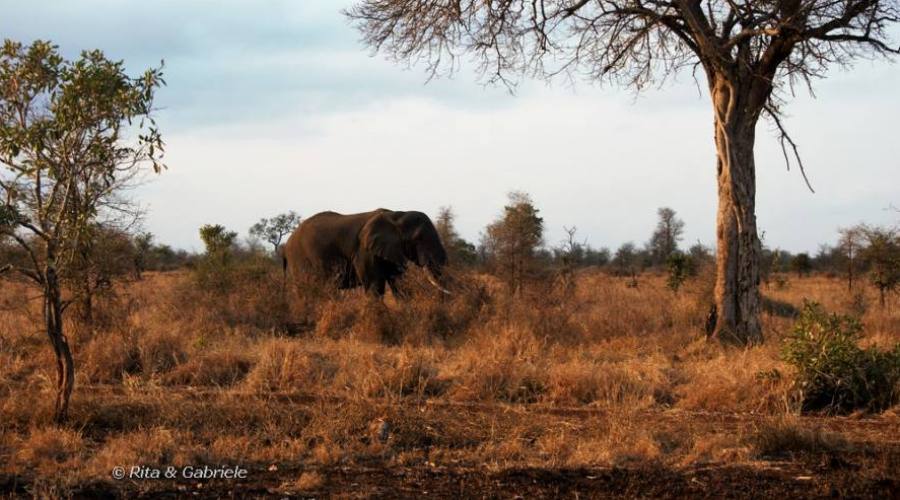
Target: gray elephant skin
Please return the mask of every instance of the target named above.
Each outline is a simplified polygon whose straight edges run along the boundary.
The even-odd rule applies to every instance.
[[[333,281],[341,290],[363,286],[367,291],[383,296],[387,284],[398,295],[396,283],[411,262],[426,269],[432,284],[447,294],[440,282],[443,269],[447,262],[447,254],[432,222],[425,213],[414,211],[396,211],[380,209],[369,212],[345,215],[334,212],[321,212],[305,220],[290,237],[283,248],[283,267],[297,283],[302,283],[307,276]]]

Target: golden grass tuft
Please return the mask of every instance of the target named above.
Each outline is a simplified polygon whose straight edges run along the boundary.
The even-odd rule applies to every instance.
[[[258,361],[248,374],[244,383],[248,387],[254,390],[267,391],[277,390],[286,391],[326,386],[335,375],[337,367],[327,356],[322,353],[310,350],[298,342],[286,339],[277,339],[265,343],[261,350]]]
[[[16,452],[14,458],[17,465],[29,469],[34,469],[41,473],[50,473],[77,463],[85,454],[85,441],[80,433],[69,429],[54,427],[31,428],[27,436],[15,443]]]
[[[301,491],[313,491],[321,487],[325,482],[323,475],[314,471],[303,471],[294,483],[286,485],[288,489],[295,489]]]
[[[796,411],[799,407],[799,401],[786,365],[778,359],[777,346],[766,345],[745,350],[724,349],[717,346],[703,346],[694,358],[684,363],[679,374],[681,382],[675,389],[678,407],[683,409],[713,411],[732,411],[771,414],[781,414]]]
[[[765,422],[756,429],[749,441],[756,455],[762,458],[782,458],[804,453],[819,454],[848,450],[849,444],[840,434],[825,431],[819,427],[811,427],[803,426],[796,417],[778,417]]]
[[[204,456],[202,450],[194,445],[189,432],[169,429],[162,427],[155,427],[149,429],[137,430],[109,438],[87,461],[86,472],[96,477],[108,478],[114,467],[125,467],[127,471],[132,466],[159,467],[171,466],[180,467],[202,463]]]

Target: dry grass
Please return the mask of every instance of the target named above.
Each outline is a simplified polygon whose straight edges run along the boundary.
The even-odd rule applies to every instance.
[[[871,292],[848,297],[842,282],[821,277],[791,279],[785,288],[763,290],[774,305],[763,318],[768,344],[747,350],[726,349],[703,342],[701,330],[710,294],[709,280],[690,281],[677,296],[665,288],[663,276],[641,275],[637,289],[626,286],[626,280],[587,270],[578,276],[574,291],[537,284],[518,297],[509,297],[487,276],[457,276],[467,286],[451,298],[440,298],[413,276],[409,280],[411,300],[376,302],[358,291],[301,298],[289,305],[280,299],[281,287],[268,273],[216,296],[197,288],[193,277],[184,273],[155,274],[121,289],[100,328],[69,324],[78,375],[69,427],[51,427],[49,403],[55,376],[52,355],[40,331],[35,304],[19,285],[3,283],[0,293],[0,471],[50,479],[65,469],[65,483],[105,480],[116,465],[252,464],[264,468],[280,462],[315,467],[377,460],[389,464],[486,464],[494,470],[509,467],[587,467],[658,463],[679,467],[710,463],[741,463],[775,455],[843,449],[845,438],[813,429],[794,417],[798,406],[789,368],[779,360],[780,337],[791,325],[790,309],[811,298],[836,311],[861,313],[868,328],[865,342],[887,346],[900,341],[900,306],[880,311]],[[316,492],[327,480],[312,468],[281,484],[285,492]],[[765,419],[763,425],[728,424],[701,415],[733,415]]]
[[[846,439],[837,433],[825,431],[819,427],[807,428],[795,418],[787,416],[764,422],[756,431],[749,441],[756,455],[765,458],[784,458],[796,454],[807,453],[820,454],[847,450],[850,446]]]

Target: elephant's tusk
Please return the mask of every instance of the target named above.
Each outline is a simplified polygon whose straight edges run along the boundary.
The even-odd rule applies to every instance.
[[[439,285],[434,278],[430,272],[426,272],[426,277],[430,284],[431,284],[436,288],[443,293],[447,295],[451,295],[452,293]]]

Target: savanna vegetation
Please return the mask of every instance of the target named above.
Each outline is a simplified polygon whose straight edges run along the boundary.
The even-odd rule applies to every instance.
[[[67,60],[51,42],[3,42],[0,61],[0,495],[41,497],[166,495],[399,496],[730,496],[741,495],[889,497],[900,494],[900,316],[896,294],[900,276],[900,239],[896,228],[862,225],[836,230],[834,243],[794,255],[759,239],[755,213],[755,131],[760,116],[771,118],[788,158],[802,162],[781,121],[783,98],[798,83],[808,83],[832,64],[897,53],[885,36],[898,17],[897,3],[862,0],[750,3],[702,2],[457,2],[453,5],[401,0],[365,0],[347,12],[370,46],[403,61],[425,61],[434,76],[464,53],[474,54],[487,78],[514,86],[514,78],[582,74],[640,89],[692,66],[706,73],[714,113],[718,212],[715,248],[682,242],[685,225],[674,209],[663,206],[645,244],[625,243],[615,250],[589,246],[574,227],[565,227],[565,241],[549,242],[539,204],[526,193],[514,191],[494,221],[487,221],[477,245],[458,234],[451,206],[432,215],[451,262],[443,278],[452,294],[437,294],[419,268],[403,275],[404,298],[288,280],[280,257],[281,245],[303,219],[294,211],[258,219],[244,240],[236,230],[212,221],[197,229],[205,251],[195,254],[171,248],[141,228],[142,211],[127,195],[135,182],[164,172],[164,142],[154,120],[156,91],[165,84],[161,66],[130,76],[124,63],[92,50]],[[249,475],[240,480],[116,478],[116,467],[184,467],[244,467]]]
[[[707,316],[714,287],[711,252],[699,247],[680,250],[683,224],[672,209],[662,209],[645,246],[625,245],[614,254],[579,243],[574,228],[559,245],[546,245],[540,211],[525,193],[514,193],[477,246],[466,242],[455,232],[452,209],[442,209],[439,227],[469,257],[453,261],[449,273],[454,295],[441,296],[416,268],[403,278],[408,300],[376,299],[360,290],[298,289],[284,279],[279,261],[254,228],[246,242],[226,227],[212,223],[200,229],[205,253],[177,256],[145,234],[107,238],[110,261],[122,264],[93,298],[93,316],[68,315],[65,325],[76,366],[75,393],[66,425],[54,425],[55,357],[42,338],[41,299],[23,278],[7,275],[0,296],[0,456],[2,484],[11,492],[50,496],[107,492],[316,495],[348,493],[347,481],[356,482],[362,495],[384,495],[446,487],[469,494],[525,488],[536,496],[604,491],[649,495],[701,494],[747,484],[765,491],[814,496],[839,491],[870,497],[896,487],[900,450],[896,435],[900,397],[900,318],[896,294],[887,292],[882,306],[880,258],[862,257],[854,261],[855,284],[848,292],[845,261],[825,248],[811,259],[811,271],[799,275],[790,267],[796,257],[774,249],[764,291],[766,344],[742,350],[707,341]],[[253,473],[248,481],[115,481],[109,471],[124,466],[241,465]],[[877,254],[863,238],[859,244],[859,256]],[[76,287],[66,288],[65,299],[79,297]],[[5,256],[22,253],[7,242]]]

